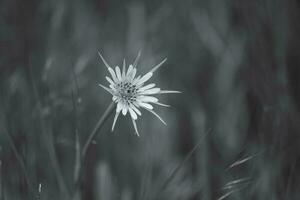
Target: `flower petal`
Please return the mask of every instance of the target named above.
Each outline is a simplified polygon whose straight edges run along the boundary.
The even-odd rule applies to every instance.
[[[109,77],[107,76],[105,77],[108,82],[112,85],[114,85],[114,83],[112,79]]]
[[[121,81],[122,79],[122,77],[120,69],[117,65],[115,68],[115,69],[118,80]]]
[[[138,135],[136,136],[140,136],[138,131],[136,123],[134,119],[132,119],[133,127],[134,125],[135,133]]]
[[[161,65],[162,67],[162,63],[163,65],[167,60],[167,58],[165,58],[165,59],[151,69],[150,72],[154,73]]]
[[[153,110],[147,109],[145,109],[154,115],[165,125],[167,125],[165,121],[155,112]]]
[[[162,90],[158,93],[161,94],[175,93],[182,93],[179,91],[166,90]]]
[[[123,80],[125,78],[126,74],[126,62],[124,58],[123,63],[122,76]]]
[[[142,96],[138,98],[143,102],[149,102],[153,103],[154,102],[158,102],[158,99],[156,97],[148,96]]]
[[[147,109],[151,109],[152,111],[153,107],[151,104],[142,102],[137,103],[142,107]]]
[[[112,90],[113,92],[115,89],[114,85],[110,84],[109,86]]]
[[[113,91],[105,86],[101,84],[97,84],[100,86],[108,92],[113,95]]]
[[[131,103],[138,108],[140,108],[139,102],[140,104],[140,102],[135,101]]]
[[[139,51],[137,57],[136,56],[135,60],[133,64],[133,67],[136,68],[141,54],[141,51]]]
[[[118,82],[118,80],[114,71],[112,68],[108,68],[108,70],[110,73],[112,77],[114,82]]]
[[[170,105],[165,104],[158,102],[152,102],[152,103],[165,107],[170,107]]]
[[[133,69],[129,76],[130,76],[130,80],[133,80],[135,76],[137,71],[136,68],[133,68]]]
[[[129,67],[127,71],[126,76],[128,76],[131,72],[133,70],[133,66],[131,65],[129,65]]]
[[[98,52],[98,53],[101,59],[107,68],[111,68],[110,67],[108,64],[99,51]]]
[[[156,86],[154,85],[156,84],[152,83],[147,85],[146,85],[140,88],[139,90],[140,92],[144,91],[148,89],[150,89]]]
[[[116,112],[113,123],[111,131],[113,131],[117,120],[120,113],[121,112]]]
[[[131,108],[139,115],[141,116],[141,114],[140,110],[137,109],[135,105],[131,104]]]
[[[156,94],[160,93],[161,89],[160,91],[160,88],[151,88],[153,89],[149,89],[142,92],[139,94],[147,95],[152,94]]]
[[[128,109],[132,119],[136,120],[137,118],[137,114],[133,111],[134,110],[130,108]]]
[[[117,104],[116,112],[120,112],[122,109],[122,104],[123,103],[119,102]]]
[[[140,75],[132,81],[132,84],[135,85],[138,83],[141,77]]]
[[[141,85],[152,77],[153,73],[151,72],[149,72],[143,76],[137,83],[137,85]]]
[[[123,103],[122,113],[125,117],[126,113],[127,115],[128,109]]]

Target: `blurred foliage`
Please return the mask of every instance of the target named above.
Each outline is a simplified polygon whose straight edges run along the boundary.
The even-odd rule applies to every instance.
[[[114,134],[110,132],[112,117],[108,120],[89,150],[84,167],[83,182],[80,186],[81,193],[75,198],[88,199],[120,199],[124,200],[181,199],[273,199],[299,199],[300,170],[300,125],[300,39],[300,3],[295,0],[226,0],[222,1],[214,0],[185,1],[177,0],[158,1],[76,0],[1,0],[0,8],[0,200],[23,199],[70,199],[77,191],[74,181],[76,142],[76,131],[82,146],[112,98],[97,85],[105,82],[106,69],[96,53],[100,50],[111,66],[120,65],[124,57],[130,64],[140,49],[142,54],[139,70],[144,73],[167,56],[168,60],[155,76],[155,80],[162,88],[181,90],[183,94],[162,96],[162,101],[171,104],[172,108],[159,108],[158,112],[167,121],[168,127],[146,112],[138,121],[141,137],[136,136],[130,121],[125,117],[118,121]],[[200,146],[185,160],[188,154],[199,142]]]

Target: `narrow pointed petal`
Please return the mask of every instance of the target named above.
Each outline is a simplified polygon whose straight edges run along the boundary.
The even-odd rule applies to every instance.
[[[125,106],[123,106],[122,110],[122,114],[125,116],[127,114],[128,110],[129,109]]]
[[[141,114],[140,110],[137,109],[135,105],[131,104],[131,108],[139,115],[141,116]]]
[[[160,93],[161,89],[160,91],[160,88],[151,88],[153,89],[149,89],[144,91],[139,94],[141,94],[145,95],[156,94]]]
[[[101,59],[107,68],[111,68],[110,67],[108,64],[99,51],[98,52],[98,53]]]
[[[113,95],[113,94],[112,90],[101,84],[97,84],[100,86],[108,92]]]
[[[139,104],[141,103],[136,101],[132,103],[135,107],[136,105],[136,108],[140,108],[140,105]]]
[[[156,84],[152,83],[147,85],[146,85],[140,88],[139,91],[142,92],[148,89],[150,89],[156,86],[154,85]]]
[[[134,69],[132,70],[130,75],[130,79],[133,80],[135,76],[137,71],[136,68],[132,68]]]
[[[138,77],[133,80],[132,84],[135,85],[138,83],[141,77],[140,74]]]
[[[112,79],[109,77],[107,76],[105,77],[108,82],[112,85],[114,85],[114,83]]]
[[[134,119],[132,119],[132,121],[135,131],[138,137],[139,136],[140,136],[138,131],[136,123]]]
[[[161,94],[175,93],[183,93],[179,91],[166,90],[162,90],[158,93]]]
[[[158,64],[152,68],[153,69],[149,71],[153,73],[168,60],[167,59],[167,58],[166,58]]]
[[[115,90],[114,85],[110,84],[109,86],[113,92]]]
[[[122,79],[122,77],[120,69],[117,65],[115,68],[115,69],[118,80],[121,81]]]
[[[117,120],[120,113],[121,112],[116,112],[113,123],[111,131],[113,131]]]
[[[112,77],[114,82],[118,82],[118,80],[114,71],[112,68],[108,68],[108,70],[110,73]]]
[[[145,109],[154,115],[165,125],[167,125],[165,121],[155,112],[153,110],[147,109]]]
[[[122,108],[122,104],[120,102],[118,103],[117,104],[116,112],[121,112]]]
[[[128,76],[131,72],[133,70],[133,66],[131,65],[129,65],[129,67],[127,71],[126,76]]]
[[[152,103],[165,107],[170,107],[170,105],[165,104],[158,102],[152,102]]]
[[[134,61],[133,66],[135,68],[136,68],[141,54],[141,51],[139,51],[137,56]]]
[[[123,63],[122,76],[124,79],[126,75],[126,62],[124,58]]]
[[[137,118],[137,114],[133,111],[134,110],[130,108],[128,109],[132,119],[136,120]]]
[[[147,81],[152,77],[153,73],[151,72],[149,72],[143,76],[137,83],[137,85],[141,85],[145,82]]]
[[[148,109],[152,110],[153,108],[153,106],[151,104],[142,102],[137,103],[142,107],[146,109]]]
[[[158,102],[158,99],[156,97],[148,96],[142,96],[138,98],[143,102],[152,102],[150,103]]]

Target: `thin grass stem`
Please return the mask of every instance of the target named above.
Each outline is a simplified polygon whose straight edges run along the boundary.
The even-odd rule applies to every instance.
[[[54,170],[55,174],[59,187],[59,188],[62,193],[64,199],[70,199],[70,194],[68,190],[63,176],[60,168],[58,160],[56,154],[53,141],[53,136],[51,131],[47,131],[46,127],[46,123],[44,118],[42,114],[42,105],[38,91],[33,77],[32,67],[33,66],[29,65],[31,83],[32,85],[33,93],[35,100],[37,104],[39,121],[42,134],[45,141],[45,143],[50,159],[52,166]]]
[[[33,192],[32,185],[30,181],[29,175],[26,168],[25,164],[21,156],[18,152],[16,147],[14,143],[11,135],[6,131],[5,132],[6,134],[9,142],[9,146],[10,145],[21,168],[21,170],[25,178],[25,181],[29,190],[30,194],[31,193]]]
[[[158,190],[157,197],[161,194],[161,193],[168,185],[171,182],[178,172],[191,157],[195,151],[199,148],[202,142],[205,137],[211,130],[210,128],[200,139],[198,143],[192,148],[182,161],[182,162],[179,163],[171,173],[170,175],[162,185],[160,189]]]
[[[92,141],[96,136],[98,132],[102,127],[106,121],[112,113],[116,105],[114,102],[111,102],[111,103],[107,108],[103,114],[99,119],[93,130],[90,134],[87,140],[83,146],[81,153],[79,156],[80,159],[77,158],[75,165],[74,177],[75,179],[75,192],[73,198],[75,200],[81,199],[80,198],[80,184],[82,179],[83,169],[83,164],[85,161],[88,150]],[[80,148],[79,141],[78,139],[76,146],[77,152]]]
[[[99,130],[100,130],[104,123],[112,113],[116,105],[114,102],[111,102],[111,103],[107,108],[106,110],[100,118],[93,130],[89,136],[87,140],[82,149],[82,153],[81,155],[82,161],[83,161],[85,157],[89,147],[92,141],[95,137]]]

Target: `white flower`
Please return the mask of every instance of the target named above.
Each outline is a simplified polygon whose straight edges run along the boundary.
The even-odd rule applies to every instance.
[[[168,107],[170,106],[159,102],[157,98],[152,96],[152,95],[168,93],[179,93],[178,91],[162,90],[153,83],[145,84],[152,76],[153,74],[167,59],[165,59],[157,65],[150,70],[149,72],[142,76],[136,76],[137,71],[136,67],[140,56],[140,52],[133,63],[129,65],[128,70],[126,70],[126,63],[124,58],[122,71],[117,65],[114,70],[109,66],[101,54],[99,53],[100,57],[110,73],[111,77],[106,76],[106,80],[110,83],[109,88],[101,84],[98,84],[112,95],[112,100],[117,104],[116,111],[112,127],[112,131],[113,131],[120,112],[125,116],[129,111],[136,134],[139,136],[137,128],[136,121],[139,114],[141,117],[141,113],[140,109],[142,108],[148,111],[157,117],[162,123],[167,125],[157,113],[153,111],[153,106],[150,104],[154,104],[162,106]]]

